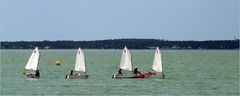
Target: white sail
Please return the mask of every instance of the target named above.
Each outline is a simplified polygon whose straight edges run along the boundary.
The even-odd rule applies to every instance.
[[[80,47],[77,52],[75,65],[74,69],[75,71],[86,72],[85,63],[85,59],[84,54],[81,49]]]
[[[38,47],[36,47],[34,51],[32,53],[28,61],[26,67],[25,65],[25,69],[32,70],[37,70],[38,66],[40,53],[38,49]]]
[[[127,48],[125,47],[122,53],[121,61],[120,66],[120,68],[128,71],[132,71],[132,64],[131,59],[131,55]]]
[[[158,72],[163,72],[163,64],[162,60],[161,53],[158,47],[157,48],[155,52],[155,55],[152,67],[152,69]]]

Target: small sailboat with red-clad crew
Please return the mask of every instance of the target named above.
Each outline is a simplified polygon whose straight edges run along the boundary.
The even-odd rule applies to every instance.
[[[147,78],[151,75],[157,75],[157,72],[154,71],[155,72],[150,72],[142,73],[138,71],[138,67],[136,65],[134,69],[133,70],[133,66],[131,58],[131,54],[129,50],[128,50],[126,46],[125,46],[122,53],[121,60],[119,68],[117,72],[113,74],[112,78],[116,79],[120,78],[118,79],[125,78]],[[157,68],[154,62],[154,67],[153,69],[159,68],[158,67],[157,65]],[[159,58],[154,57],[157,59]],[[159,64],[158,61],[157,64]],[[158,71],[160,69],[156,70]]]

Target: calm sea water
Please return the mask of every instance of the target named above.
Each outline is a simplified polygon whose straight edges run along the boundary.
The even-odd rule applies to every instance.
[[[87,70],[90,77],[87,79],[65,79],[64,77],[73,67],[77,50],[41,50],[40,68],[41,75],[41,79],[33,79],[27,78],[21,74],[33,50],[1,50],[1,95],[229,95],[239,95],[239,50],[162,50],[162,52],[166,77],[165,79],[112,79],[111,75],[117,71],[119,64],[122,50],[84,50],[87,66]],[[138,66],[140,71],[145,72],[150,71],[153,60],[155,50],[130,50],[132,56],[133,64]],[[55,60],[60,58],[62,62],[62,66],[55,66]]]

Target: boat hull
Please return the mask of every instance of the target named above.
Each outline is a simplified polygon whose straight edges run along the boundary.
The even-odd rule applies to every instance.
[[[25,75],[29,78],[40,78],[40,76],[35,76],[31,74],[32,75]]]
[[[115,74],[111,77],[114,79],[123,79],[136,78],[133,76],[116,76]]]
[[[115,74],[113,74],[112,78],[115,79],[125,79],[138,78],[147,78],[147,76],[140,76],[136,75],[130,76],[123,76]]]
[[[40,78],[40,72],[37,76],[36,74],[36,71],[34,70],[29,70],[25,69],[24,72],[25,75],[29,78]]]
[[[87,79],[88,77],[88,75],[66,75],[65,78],[68,79]]]
[[[113,74],[112,78],[116,79],[120,79],[123,78],[121,79],[128,78],[150,78],[163,79],[164,78],[164,74],[156,72],[145,72],[147,73],[139,74],[133,74],[131,77],[130,75],[126,76],[121,75],[117,74]]]

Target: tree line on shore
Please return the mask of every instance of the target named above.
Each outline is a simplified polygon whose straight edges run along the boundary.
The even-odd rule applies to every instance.
[[[197,41],[172,41],[157,39],[111,39],[107,40],[103,40],[87,41],[71,41],[67,40],[57,41],[50,41],[46,40],[42,41],[10,41],[12,42],[6,41],[1,41],[1,49],[32,49],[37,46],[41,49],[75,49],[79,47],[83,48],[84,49],[121,49],[125,47],[123,46],[126,46],[131,49],[154,49],[158,47],[162,49],[239,49],[239,39],[233,40],[217,40]]]

